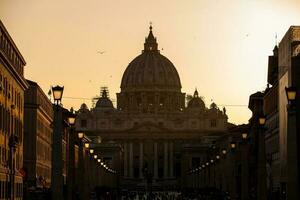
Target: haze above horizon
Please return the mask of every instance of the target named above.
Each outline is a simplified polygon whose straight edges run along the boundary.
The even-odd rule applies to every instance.
[[[300,3],[296,1],[276,0],[254,1],[226,0],[218,0],[162,1],[156,0],[150,1],[130,0],[126,1],[118,0],[114,1],[96,0],[85,1],[81,0],[75,1],[67,0],[39,1],[35,0],[19,1],[1,0],[0,5],[0,18],[6,27],[26,61],[25,72],[26,78],[37,82],[47,95],[50,85],[60,84],[65,86],[63,104],[68,108],[73,107],[77,110],[84,101],[91,107],[91,99],[100,93],[100,86],[108,86],[111,98],[116,99],[115,94],[120,91],[121,78],[128,64],[141,53],[145,37],[149,34],[149,21],[153,22],[153,33],[157,37],[159,48],[162,54],[169,58],[175,66],[181,79],[182,91],[192,95],[196,87],[200,95],[204,97],[206,106],[210,105],[212,100],[219,105],[226,105],[229,122],[238,124],[246,123],[251,116],[251,112],[247,108],[249,97],[253,92],[265,90],[267,83],[267,63],[276,42],[275,35],[280,40],[291,25],[300,25]]]

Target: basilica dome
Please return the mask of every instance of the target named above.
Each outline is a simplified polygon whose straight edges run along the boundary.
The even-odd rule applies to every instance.
[[[130,62],[123,75],[121,85],[121,91],[138,91],[145,90],[149,91],[153,90],[160,91],[180,91],[181,87],[180,78],[178,73],[175,67],[171,61],[160,53],[157,47],[157,43],[156,39],[153,35],[152,31],[152,27],[150,25],[150,31],[148,36],[145,41],[144,45],[144,49],[141,55],[137,56],[132,62]]]
[[[188,106],[186,106],[190,109],[197,109],[204,110],[205,108],[205,104],[201,97],[200,98],[198,92],[196,89],[192,98],[188,103]]]

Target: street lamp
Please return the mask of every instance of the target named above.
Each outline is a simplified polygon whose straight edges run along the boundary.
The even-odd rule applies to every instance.
[[[56,85],[58,86],[52,87],[52,91],[54,100],[54,103],[55,101],[58,106],[61,101],[64,89],[65,88],[60,86]]]
[[[222,149],[222,154],[225,156],[227,154],[227,150],[225,149],[226,148]]]
[[[94,159],[97,159],[98,156],[96,155],[94,155]]]
[[[11,191],[10,195],[11,199],[14,199],[14,195],[15,191],[14,189],[15,175],[15,168],[14,155],[16,151],[17,146],[19,142],[19,140],[17,136],[13,135],[12,134],[9,138],[9,142],[10,156],[10,180],[12,184],[11,185]]]
[[[219,160],[220,158],[220,156],[218,155],[216,155],[216,159]]]
[[[287,157],[287,163],[288,169],[287,176],[288,180],[287,185],[287,199],[299,199],[300,195],[299,191],[300,181],[299,168],[300,170],[299,161],[299,135],[297,130],[298,124],[297,115],[298,109],[296,106],[296,102],[298,103],[299,100],[297,94],[297,88],[292,86],[292,87],[285,88],[288,104],[286,107],[287,109],[287,142],[286,140],[287,146],[287,155],[291,155]]]
[[[89,151],[91,155],[92,154],[94,153],[94,149],[90,149]]]
[[[70,112],[68,118],[68,122],[70,126],[74,126],[75,125],[76,115],[72,112]]]
[[[243,133],[242,134],[242,139],[246,140],[248,136],[248,134],[249,133],[245,132]]]
[[[232,150],[234,150],[236,147],[236,142],[231,142],[230,145]]]
[[[259,119],[259,125],[264,126],[266,122],[266,117],[264,116],[260,116]]]
[[[285,87],[286,95],[289,102],[289,104],[293,104],[296,98],[297,94],[297,88],[295,87]]]
[[[100,157],[98,160],[97,158],[97,162],[100,163],[101,161]]]
[[[78,134],[78,138],[81,140],[82,138],[83,140],[84,134],[83,132],[79,132]]]
[[[73,181],[75,173],[74,167],[75,165],[75,150],[74,148],[76,135],[75,134],[75,127],[76,114],[73,113],[73,108],[71,108],[69,114],[68,112],[68,116],[67,120],[70,127],[69,130],[69,141],[68,143],[69,147],[69,151],[68,168],[69,174],[67,177],[67,188],[68,186],[67,194],[68,200],[71,200],[72,198],[72,191],[74,191],[74,181]]]
[[[63,113],[61,105],[62,96],[63,96],[64,87],[58,86],[59,85],[56,86],[51,88],[52,90],[53,97],[54,101],[53,108],[54,116],[53,123],[54,127],[53,125],[52,152],[52,168],[51,187],[53,194],[53,199],[55,199],[59,200],[63,199],[63,178],[62,180],[63,169],[62,156],[63,158],[62,151],[62,145],[63,119]]]
[[[267,192],[267,186],[265,177],[267,176],[266,167],[266,161],[265,142],[265,137],[264,132],[265,134],[265,128],[266,118],[264,115],[260,115],[259,117],[258,115],[258,126],[259,124],[258,130],[258,134],[257,139],[258,137],[257,149],[258,147],[257,154],[257,169],[258,183],[257,196],[261,198],[259,199],[267,199],[267,195],[266,190]]]
[[[85,144],[84,142],[84,146],[87,150],[90,146],[90,145],[87,141]]]

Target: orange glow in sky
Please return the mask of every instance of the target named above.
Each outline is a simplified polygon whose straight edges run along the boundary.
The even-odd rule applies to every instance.
[[[47,94],[51,85],[61,84],[65,86],[63,105],[69,108],[73,106],[77,110],[84,101],[91,107],[91,98],[99,94],[100,86],[108,86],[111,99],[116,99],[115,93],[120,91],[120,87],[122,75],[129,62],[142,52],[145,37],[148,35],[149,22],[153,21],[153,33],[157,38],[160,52],[170,59],[176,67],[181,79],[182,91],[191,95],[196,87],[200,95],[204,97],[206,106],[209,106],[212,100],[218,104],[221,109],[225,104],[230,121],[237,124],[246,123],[252,114],[247,107],[250,94],[265,89],[267,82],[267,62],[276,42],[274,35],[278,35],[278,43],[290,25],[300,25],[300,2],[284,0],[179,0],[175,1],[157,0],[148,1],[140,0],[54,0],[50,1],[42,0],[30,0],[22,1],[0,0],[0,18],[8,30],[26,61],[25,74],[26,78],[37,82]],[[97,53],[104,50],[103,54]]]

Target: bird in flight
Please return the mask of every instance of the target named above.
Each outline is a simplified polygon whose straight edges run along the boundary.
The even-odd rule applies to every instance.
[[[107,51],[97,51],[97,53],[103,54]]]

